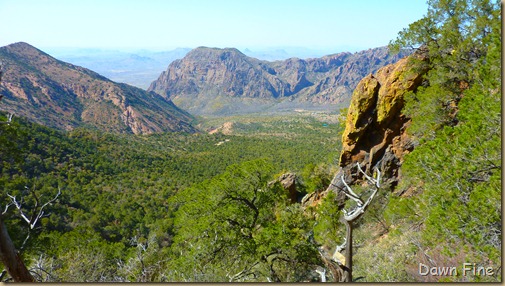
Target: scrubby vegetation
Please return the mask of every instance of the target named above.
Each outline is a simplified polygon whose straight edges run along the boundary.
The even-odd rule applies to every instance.
[[[183,238],[199,231],[188,218],[181,219],[180,205],[185,209],[191,206],[191,201],[199,200],[208,211],[218,209],[218,197],[222,190],[217,182],[226,182],[231,189],[233,184],[253,184],[249,180],[255,171],[262,173],[259,185],[264,186],[264,197],[258,198],[262,215],[258,219],[270,225],[271,207],[278,205],[278,221],[289,221],[300,214],[301,208],[286,205],[285,195],[279,194],[279,187],[267,187],[266,183],[275,179],[275,175],[287,171],[301,172],[305,168],[315,168],[322,163],[335,164],[339,154],[338,124],[326,123],[308,117],[298,116],[271,119],[253,126],[243,123],[238,135],[165,133],[145,136],[117,135],[82,129],[64,133],[16,118],[12,124],[1,126],[2,145],[1,194],[5,206],[9,201],[8,194],[24,199],[23,210],[28,214],[35,205],[35,197],[44,200],[54,196],[60,188],[62,193],[35,230],[30,230],[31,236],[23,252],[26,258],[41,265],[42,269],[51,272],[49,276],[41,270],[40,276],[49,281],[103,281],[216,280],[230,279],[227,275],[208,274],[218,270],[207,267],[209,273],[183,278],[181,268],[172,273],[165,273],[168,262],[187,264],[198,256],[182,255],[174,250]],[[21,246],[29,229],[12,206],[4,217],[16,245]],[[241,170],[249,174],[231,181],[222,177]],[[140,274],[137,265],[155,263],[148,266],[150,275]],[[295,236],[302,236],[310,226],[307,222],[304,230],[293,230]],[[264,157],[264,162],[259,165],[246,162]],[[195,223],[205,214],[196,211]],[[224,215],[212,214],[204,215],[210,219]],[[269,231],[276,232],[275,228],[282,227],[278,222]],[[221,210],[229,215],[237,209]],[[151,262],[138,261],[140,255]],[[263,232],[263,239],[274,239]],[[269,246],[263,242],[253,242],[264,247]],[[254,192],[256,188],[252,187],[243,192]],[[239,259],[230,257],[231,264]],[[208,202],[200,195],[212,198]],[[190,250],[178,245],[183,252]],[[292,243],[299,243],[294,236]]]
[[[410,25],[392,45],[398,48],[413,45],[421,45],[428,50],[430,61],[430,71],[425,78],[425,86],[407,97],[405,113],[413,120],[408,132],[413,135],[418,145],[412,153],[407,155],[402,166],[402,180],[397,190],[402,196],[391,195],[385,215],[388,225],[394,225],[398,247],[402,247],[402,241],[411,241],[409,247],[403,246],[402,256],[398,257],[398,251],[391,252],[392,257],[390,267],[397,268],[406,262],[416,271],[403,268],[417,281],[487,281],[501,281],[501,244],[502,238],[501,203],[501,68],[501,38],[500,3],[491,1],[429,1],[430,7],[426,17]],[[418,272],[418,261],[430,266],[458,266],[459,276],[422,277]],[[494,275],[462,276],[462,266],[465,262],[493,268]],[[389,244],[392,238],[388,238],[384,244]],[[366,264],[365,269],[373,266]],[[375,280],[382,281],[378,276]]]
[[[61,132],[16,118],[11,125],[0,125],[0,187],[1,217],[36,280],[43,281],[314,281],[320,277],[314,270],[325,266],[318,252],[318,245],[341,245],[344,234],[335,194],[330,193],[318,207],[302,208],[300,204],[289,202],[287,193],[275,179],[290,170],[300,175],[300,190],[310,193],[327,187],[338,163],[341,125],[326,117],[298,116],[213,118],[201,123],[202,128],[215,128],[232,121],[231,133],[199,134],[167,133],[144,136],[110,134],[82,128],[67,132]],[[354,277],[360,281],[492,281],[501,281],[501,243],[502,239],[501,202],[501,39],[500,4],[496,1],[430,0],[427,15],[401,32],[391,47],[398,49],[409,47],[427,49],[429,70],[422,87],[407,95],[404,112],[412,122],[407,132],[415,142],[414,150],[405,156],[400,172],[400,183],[394,188],[384,184],[354,231]],[[8,194],[17,198],[25,215],[55,196],[60,189],[61,194],[34,228],[30,229],[14,207]],[[420,263],[429,267],[458,267],[457,275],[422,275],[419,270]],[[492,275],[463,275],[463,262],[492,268]]]

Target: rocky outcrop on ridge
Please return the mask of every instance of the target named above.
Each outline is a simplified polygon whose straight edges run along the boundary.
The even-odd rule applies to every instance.
[[[353,94],[346,119],[346,127],[343,134],[342,141],[343,145],[340,160],[340,166],[345,166],[363,160],[368,156],[369,163],[375,163],[382,157],[386,149],[404,133],[406,124],[409,120],[401,113],[404,103],[404,94],[417,88],[421,83],[423,74],[426,70],[419,71],[412,68],[407,57],[393,65],[389,65],[379,70],[374,77],[371,73],[358,84]],[[401,158],[403,155],[398,153]]]
[[[394,186],[399,178],[398,170],[403,160],[403,156],[413,150],[414,146],[406,130],[411,120],[401,113],[404,105],[404,96],[407,92],[416,90],[422,84],[423,76],[428,70],[421,68],[406,57],[396,63],[384,67],[378,70],[375,75],[369,74],[360,81],[353,93],[346,120],[346,125],[342,138],[343,145],[340,158],[340,167],[329,188],[323,192],[304,198],[304,205],[317,205],[321,198],[329,191],[337,191],[339,201],[343,203],[346,199],[342,192],[338,191],[345,187],[341,180],[344,175],[347,184],[353,184],[362,177],[358,174],[356,163],[360,163],[363,168],[370,171],[377,165],[382,173],[382,182]],[[419,51],[410,56],[422,61],[427,60],[423,52]]]

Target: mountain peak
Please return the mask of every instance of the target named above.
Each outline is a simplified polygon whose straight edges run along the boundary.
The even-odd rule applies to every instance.
[[[390,56],[386,47],[368,50],[356,54],[340,53],[319,58],[306,59],[292,58],[281,61],[268,62],[247,56],[235,48],[218,48],[198,47],[187,54],[184,58],[172,62],[159,78],[150,85],[149,90],[171,99],[180,107],[196,115],[221,115],[242,112],[258,112],[276,105],[284,109],[305,107],[310,108],[330,104],[334,105],[327,107],[334,109],[336,104],[346,104],[350,99],[352,91],[361,78],[387,64],[395,62],[405,55]]]
[[[1,48],[4,49],[10,53],[18,54],[22,54],[25,56],[29,56],[40,55],[49,56],[49,55],[29,44],[25,42],[15,42],[17,43],[10,44],[4,47]]]
[[[176,107],[172,102],[157,95],[128,85],[115,83],[100,75],[87,69],[60,61],[24,42],[20,42],[0,48],[0,61],[4,63],[4,71],[0,93],[3,97],[1,109],[30,119],[38,123],[52,127],[68,130],[79,126],[90,125],[106,131],[141,134],[168,131],[195,131],[188,122],[192,119],[190,115]]]
[[[26,48],[32,49],[36,49],[36,48],[29,44],[25,42],[17,42],[10,44],[6,46],[7,48],[22,49],[28,49]]]
[[[235,48],[221,48],[205,47],[201,46],[190,51],[186,56],[187,59],[204,60],[202,61],[209,60],[218,60],[222,61],[232,59],[247,58],[247,56]]]
[[[218,52],[216,53],[225,52],[236,52],[242,54],[237,48],[229,47],[225,48],[209,47],[204,46],[200,46],[190,51],[190,53],[193,52]]]

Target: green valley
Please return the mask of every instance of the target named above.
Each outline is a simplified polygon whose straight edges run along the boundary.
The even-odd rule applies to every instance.
[[[250,117],[226,118],[233,121],[235,127],[229,136],[221,133],[209,134],[169,133],[146,135],[117,135],[84,129],[79,129],[69,132],[61,132],[16,118],[13,124],[2,127],[2,138],[3,145],[2,156],[2,201],[8,201],[7,194],[24,199],[23,210],[28,213],[36,208],[34,201],[35,197],[43,200],[53,196],[61,189],[61,195],[56,203],[46,210],[48,216],[43,218],[37,228],[32,231],[25,255],[39,257],[38,263],[59,263],[59,267],[51,269],[52,277],[45,277],[51,281],[96,281],[99,277],[87,277],[85,273],[69,273],[71,268],[67,263],[78,263],[63,259],[70,252],[88,248],[89,253],[80,253],[90,264],[82,267],[113,266],[119,261],[126,262],[136,255],[137,247],[131,244],[132,239],[147,240],[155,237],[160,245],[168,246],[174,234],[173,225],[174,211],[168,200],[180,191],[203,182],[222,173],[229,167],[262,157],[272,167],[264,174],[269,181],[275,179],[275,174],[289,171],[300,172],[305,168],[323,164],[335,164],[338,157],[338,141],[339,125],[331,122],[318,121],[309,115],[268,117],[259,122]],[[28,230],[13,210],[5,219],[7,224],[17,230],[13,235],[17,245],[21,245]],[[73,241],[73,236],[79,245],[68,244],[67,240]],[[107,276],[99,279],[114,280],[115,276]],[[105,257],[93,257],[98,250]],[[88,237],[81,245],[79,237]],[[283,199],[271,198],[272,202]]]
[[[0,282],[496,282],[502,282],[502,27],[500,2],[487,0],[429,0],[427,14],[401,31],[389,46],[356,53],[340,53],[314,59],[267,62],[248,57],[236,49],[200,47],[188,52],[183,59],[173,61],[147,91],[124,84],[115,83],[87,69],[64,63],[23,42],[0,48],[0,60],[6,64],[0,76]]]

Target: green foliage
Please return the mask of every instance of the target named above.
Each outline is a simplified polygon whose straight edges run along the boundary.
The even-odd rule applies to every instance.
[[[286,194],[279,184],[267,185],[273,170],[272,165],[263,160],[256,160],[228,167],[224,173],[214,178],[180,192],[171,199],[177,209],[174,223],[175,229],[174,246],[173,250],[177,255],[177,269],[190,281],[266,281],[267,276],[273,281],[299,281],[307,276],[308,266],[317,263],[317,249],[307,238],[311,225],[298,205],[287,206]]]
[[[38,259],[47,267],[60,264],[51,277],[40,272],[42,281],[77,281],[85,276],[85,268],[116,266],[110,275],[92,274],[86,281],[181,281],[177,267],[167,271],[162,271],[174,240],[174,210],[167,200],[187,188],[223,173],[228,166],[260,157],[271,158],[271,164],[266,174],[270,175],[285,170],[299,171],[307,165],[332,160],[338,152],[337,139],[328,135],[333,131],[316,120],[284,117],[277,127],[275,120],[269,119],[258,125],[263,134],[244,125],[238,135],[165,133],[142,136],[109,134],[83,128],[79,128],[67,133],[37,125],[16,117],[11,125],[0,125],[0,198],[3,206],[9,202],[7,193],[23,199],[23,209],[27,214],[34,210],[35,203],[31,190],[44,202],[53,197],[60,187],[62,193],[58,200],[46,209],[47,217],[42,218],[33,231],[23,252],[26,256]],[[27,226],[12,206],[4,218],[16,246],[21,246],[28,232]],[[70,233],[88,239],[88,234],[100,242],[78,253],[73,250],[53,247],[64,240],[59,237]],[[104,257],[107,247],[116,248],[118,242],[124,249],[114,263]],[[131,243],[131,238],[148,239],[155,236],[156,242],[144,250]],[[67,252],[83,261],[82,268],[72,266],[59,258],[68,258]],[[138,257],[142,257],[148,275],[141,276],[139,268],[142,264]],[[220,272],[221,262],[217,260],[208,265]],[[95,261],[94,256],[103,258],[102,265]],[[285,273],[282,279],[296,279]],[[227,212],[241,211],[230,206]],[[279,193],[275,200],[279,201],[284,194]],[[282,260],[278,259],[272,263],[277,264]],[[233,181],[237,183],[247,177]],[[297,257],[293,253],[285,255]]]
[[[448,106],[451,100],[450,93],[447,92],[439,86],[430,86],[428,87],[420,87],[416,93],[410,92],[405,95],[405,99],[408,103],[403,111],[411,118],[416,118],[419,120],[413,120],[409,128],[409,132],[421,140],[430,140],[434,138],[438,129],[451,122],[452,118],[450,117],[446,108],[440,108],[443,106]]]
[[[406,159],[404,166],[404,173],[407,177],[416,178],[424,182],[424,192],[421,197],[421,217],[426,217],[426,223],[429,230],[425,233],[433,243],[443,241],[450,237],[456,237],[484,252],[493,260],[498,258],[501,239],[501,205],[500,194],[501,172],[501,154],[500,150],[501,140],[501,128],[499,122],[499,94],[483,94],[481,88],[475,87],[465,92],[465,96],[462,100],[460,114],[465,120],[455,127],[447,127],[442,130],[435,139],[421,146]],[[489,121],[494,121],[499,124],[489,126]],[[467,105],[466,101],[472,101],[472,105]]]
[[[429,1],[430,8],[426,17],[404,30],[393,44],[397,47],[423,44],[428,47],[431,69],[427,76],[429,84],[406,97],[407,114],[412,118],[411,132],[416,136],[420,145],[410,154],[406,156],[402,169],[403,179],[399,189],[418,189],[411,198],[390,198],[390,208],[386,213],[386,218],[393,223],[404,222],[423,226],[422,244],[429,249],[438,246],[444,247],[449,256],[455,255],[454,245],[462,245],[468,249],[468,259],[487,265],[501,261],[501,119],[500,4],[495,1]]]
[[[63,194],[60,199],[61,204],[51,211],[54,216],[44,221],[46,229],[64,231],[79,225],[86,225],[101,233],[107,239],[127,243],[132,236],[137,234],[147,236],[149,227],[159,219],[164,219],[168,212],[166,199],[178,190],[223,172],[228,165],[264,156],[274,159],[278,171],[283,169],[300,170],[307,164],[325,160],[329,153],[334,151],[334,144],[322,134],[312,131],[314,127],[306,128],[311,132],[289,139],[277,136],[260,135],[234,136],[198,134],[194,135],[171,133],[146,136],[114,135],[83,129],[77,129],[67,134],[26,122],[17,117],[13,124],[0,126],[2,161],[0,178],[3,201],[8,201],[6,193],[21,196],[25,186],[47,197],[54,196],[60,186]],[[304,129],[301,123],[292,126]],[[325,130],[319,123],[319,130]],[[30,202],[26,206],[30,211]],[[303,150],[301,157],[298,150]],[[217,146],[221,141],[226,143]]]
[[[341,245],[346,234],[342,231],[345,229],[343,224],[340,220],[342,213],[338,208],[338,204],[336,200],[336,196],[334,192],[330,192],[323,200],[320,206],[316,209],[316,223],[313,229],[314,233],[314,237],[317,242],[323,245]]]
[[[492,38],[500,34],[501,29],[500,20],[500,2],[489,0],[428,0],[428,13],[421,19],[409,25],[409,27],[400,32],[396,40],[390,42],[390,47],[396,51],[406,47],[418,47],[422,45],[427,47],[432,68],[430,79],[431,85],[439,85],[452,91],[460,90],[460,82],[465,81],[471,85],[476,62],[483,59],[487,53],[488,48],[493,41]]]
[[[102,282],[113,281],[117,271],[116,263],[122,256],[125,249],[124,245],[120,243],[110,243],[103,239],[96,233],[89,229],[79,228],[66,233],[52,232],[43,233],[40,239],[46,243],[48,247],[44,253],[37,257],[37,262],[41,267],[37,269],[38,276],[45,277],[45,280],[53,282],[77,282],[98,281]]]
[[[500,1],[480,0],[430,0],[427,14],[421,19],[415,22],[398,34],[398,38],[390,43],[390,49],[398,51],[403,48],[409,48],[422,46],[427,52],[430,70],[426,76],[427,86],[407,96],[406,114],[418,120],[413,120],[412,132],[419,136],[427,135],[424,139],[433,139],[434,131],[446,125],[455,125],[459,119],[455,118],[456,106],[460,99],[462,91],[488,77],[486,68],[488,50],[500,46],[499,37],[501,32],[500,17]]]
[[[328,187],[329,184],[336,169],[327,163],[320,163],[316,165],[314,164],[309,164],[304,167],[300,175],[304,178],[303,183],[307,193],[311,193],[317,191],[321,191]]]
[[[7,193],[23,199],[23,210],[28,213],[35,209],[34,196],[51,199],[60,187],[62,194],[33,232],[24,254],[41,281],[129,281],[142,282],[165,281],[303,281],[311,279],[313,268],[321,263],[313,240],[326,245],[342,244],[343,232],[339,221],[340,215],[334,194],[329,194],[315,212],[304,211],[298,204],[289,205],[285,192],[279,184],[269,184],[280,171],[289,170],[301,173],[306,190],[312,193],[328,186],[339,151],[339,132],[345,126],[322,116],[317,119],[305,116],[213,119],[200,124],[209,127],[220,126],[225,121],[233,121],[233,135],[168,133],[145,136],[114,135],[84,128],[61,132],[17,119],[10,125],[0,125],[0,200],[3,208],[8,200]],[[390,46],[400,49],[411,46],[427,48],[430,68],[422,87],[406,95],[405,114],[413,120],[407,132],[415,136],[416,148],[404,158],[398,190],[407,190],[411,197],[398,197],[381,191],[356,229],[355,277],[365,276],[364,281],[416,281],[420,278],[412,274],[412,263],[427,255],[439,255],[436,261],[461,261],[461,252],[454,252],[454,245],[462,246],[467,260],[500,267],[501,251],[501,34],[499,3],[485,0],[432,0],[426,17],[408,26]],[[28,231],[13,207],[3,216],[16,245],[21,245]],[[500,280],[501,276],[487,278]]]

